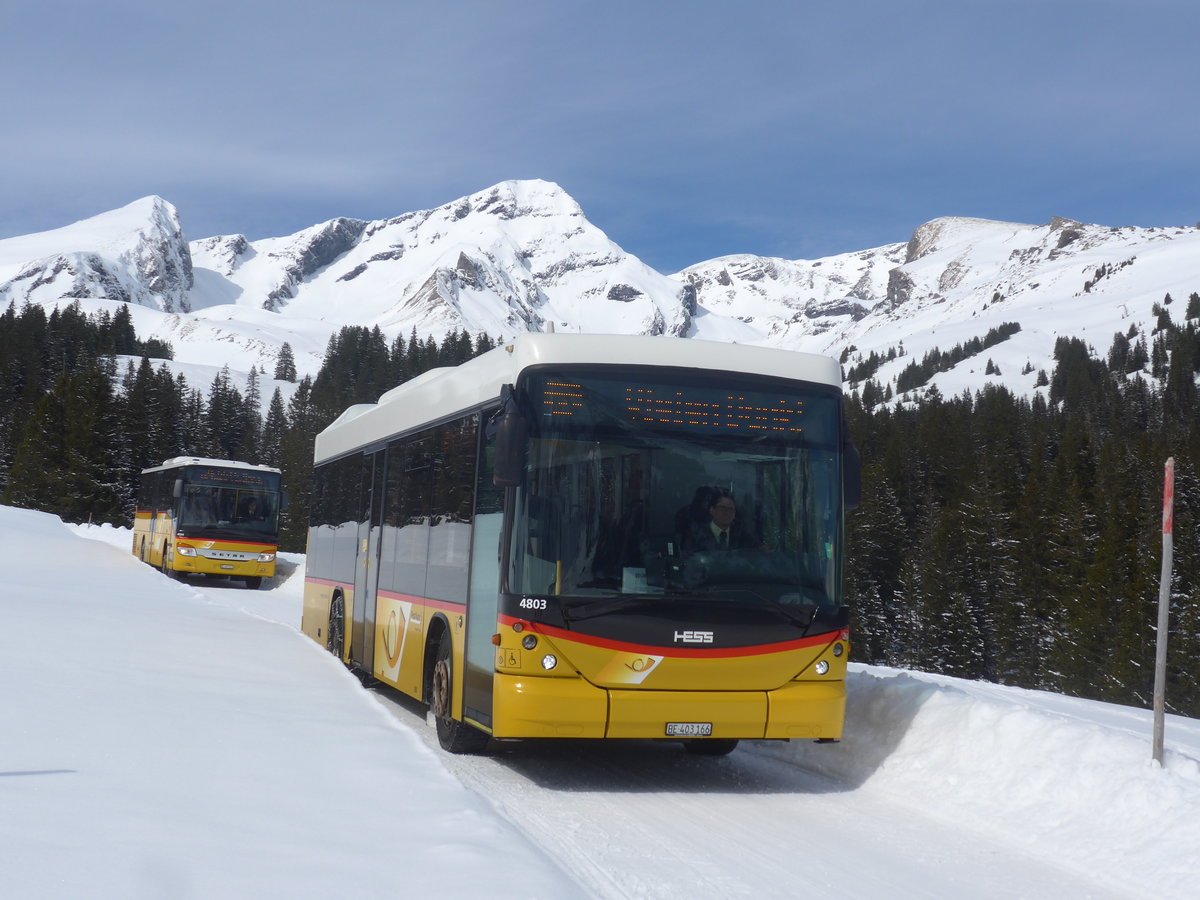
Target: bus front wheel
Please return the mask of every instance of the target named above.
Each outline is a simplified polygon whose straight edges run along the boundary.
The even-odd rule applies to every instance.
[[[457,754],[478,753],[486,747],[489,738],[486,734],[452,717],[453,691],[452,648],[451,635],[444,631],[439,640],[431,681],[430,708],[435,720],[439,744],[446,751]]]
[[[179,580],[179,573],[172,569],[169,562],[170,554],[170,548],[164,545],[161,563],[161,570],[163,575],[168,579],[175,580]]]
[[[243,579],[246,587],[247,588],[253,590],[259,589],[263,580],[263,576],[248,576]]]

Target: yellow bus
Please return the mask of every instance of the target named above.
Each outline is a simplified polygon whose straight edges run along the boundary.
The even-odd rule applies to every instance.
[[[259,588],[263,579],[274,576],[278,544],[278,516],[286,506],[286,495],[280,491],[280,469],[228,460],[177,457],[141,471],[133,530],[132,553],[171,578],[193,573],[242,579],[251,590]]]
[[[550,334],[528,334],[457,367],[433,370],[384,394],[377,403],[353,407],[317,436],[301,628],[352,668],[430,705],[442,747],[451,752],[479,752],[489,741],[528,738],[653,738],[682,742],[691,752],[716,755],[733,750],[739,739],[838,739],[842,734],[849,635],[842,590],[843,510],[858,503],[858,458],[845,433],[839,364],[830,358],[778,350],[673,338]]]

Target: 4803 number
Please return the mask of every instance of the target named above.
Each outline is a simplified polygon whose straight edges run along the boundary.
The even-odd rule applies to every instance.
[[[543,610],[547,609],[547,600],[543,598],[522,598],[519,603],[519,606],[524,609],[539,610]]]

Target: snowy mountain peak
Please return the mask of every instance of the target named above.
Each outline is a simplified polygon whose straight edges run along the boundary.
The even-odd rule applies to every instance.
[[[541,180],[510,180],[446,205],[443,209],[452,209],[457,218],[462,218],[472,211],[496,216],[503,219],[514,219],[525,216],[564,217],[583,217],[583,211],[576,201],[555,183]]]
[[[999,231],[1012,233],[1033,228],[1034,226],[967,217],[940,217],[924,223],[915,230],[906,247],[904,263],[912,263],[932,253],[972,244],[981,238],[992,235]]]
[[[52,303],[63,300],[101,299],[129,302],[168,311],[189,311],[188,294],[193,284],[191,254],[175,207],[158,196],[148,196],[125,206],[58,229],[0,241],[0,301]]]
[[[198,309],[230,302],[243,306],[255,303],[293,319],[318,320],[328,328],[346,324],[377,325],[391,336],[411,332],[440,335],[456,329],[500,335],[543,330],[547,323],[585,331],[686,334],[690,320],[685,288],[629,256],[586,220],[578,204],[555,183],[536,181],[508,181],[432,209],[371,223],[339,218],[284,238],[250,242],[213,238],[193,244],[198,278],[193,300]]]

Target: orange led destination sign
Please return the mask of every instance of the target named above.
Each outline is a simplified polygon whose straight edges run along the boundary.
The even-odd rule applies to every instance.
[[[764,393],[752,397],[740,392],[707,388],[690,389],[682,385],[658,386],[627,386],[623,388],[621,418],[630,423],[712,431],[772,432],[799,435],[804,429],[804,401],[797,398],[774,397]],[[591,418],[587,390],[581,383],[547,380],[541,392],[541,412],[554,419]],[[608,402],[605,412],[611,416],[618,411]]]
[[[246,469],[232,468],[191,467],[189,474],[189,481],[193,483],[261,488],[273,488],[277,482],[278,476],[274,473],[265,473]]]

